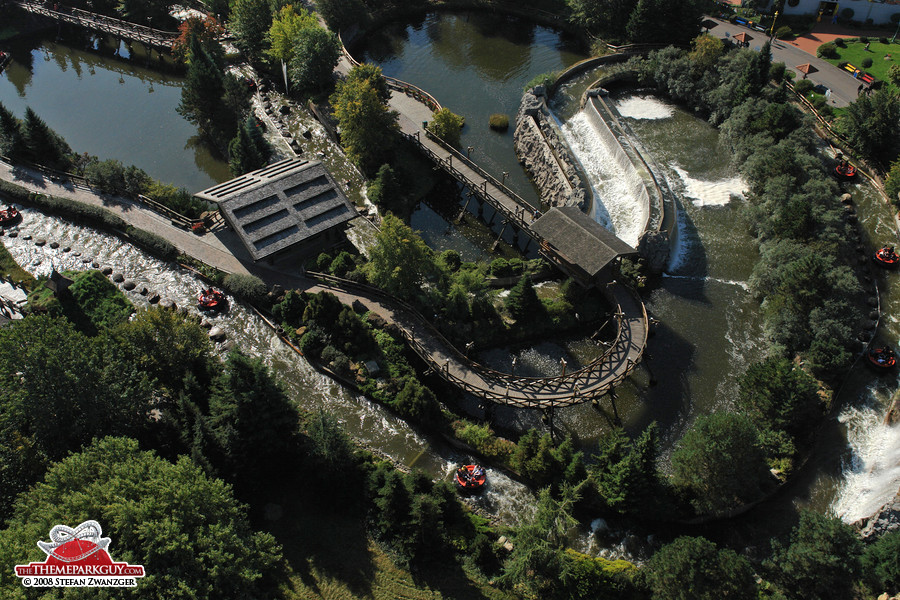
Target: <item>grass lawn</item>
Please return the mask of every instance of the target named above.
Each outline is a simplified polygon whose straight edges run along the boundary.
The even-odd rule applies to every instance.
[[[893,64],[900,64],[900,42],[892,44],[882,44],[876,39],[870,38],[869,51],[864,50],[865,44],[858,42],[847,42],[847,48],[837,48],[839,59],[825,59],[830,63],[836,65],[843,62],[848,62],[861,69],[870,73],[881,80],[889,84],[888,71]],[[866,58],[871,58],[873,62],[872,66],[864,69],[861,62]],[[885,55],[891,55],[892,60],[885,60]]]
[[[0,241],[0,278],[13,281],[19,285],[31,290],[35,282],[35,278],[18,265],[4,245]]]

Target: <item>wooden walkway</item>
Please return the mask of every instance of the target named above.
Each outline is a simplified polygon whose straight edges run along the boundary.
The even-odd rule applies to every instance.
[[[74,8],[57,5],[58,10],[54,10],[40,3],[17,0],[10,0],[10,3],[30,12],[62,22],[71,24],[95,31],[109,34],[119,38],[139,42],[158,49],[170,50],[178,34],[157,29]]]
[[[306,273],[318,283],[305,289],[310,292],[325,291],[333,293],[344,303],[362,302],[366,307],[398,326],[408,344],[430,367],[433,372],[458,388],[490,402],[524,408],[550,409],[569,406],[596,399],[608,393],[625,379],[642,359],[648,333],[648,319],[642,302],[631,289],[620,283],[612,283],[603,291],[615,308],[614,316],[617,323],[617,336],[602,355],[585,367],[552,377],[522,377],[496,371],[465,357],[413,307],[375,288],[319,273]]]

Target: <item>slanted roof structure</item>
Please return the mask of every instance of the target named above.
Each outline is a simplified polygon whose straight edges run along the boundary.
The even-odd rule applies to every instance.
[[[225,219],[237,233],[255,261],[292,248],[328,230],[342,226],[357,215],[356,210],[321,163],[289,158],[194,194],[198,198],[217,203]]]
[[[621,240],[578,208],[573,206],[552,208],[531,225],[532,230],[543,239],[541,246],[542,252],[583,285],[596,283],[599,276],[618,257],[638,254],[636,250]]]

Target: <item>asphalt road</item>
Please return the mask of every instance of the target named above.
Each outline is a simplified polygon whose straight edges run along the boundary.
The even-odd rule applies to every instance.
[[[798,81],[804,75],[795,67],[809,62],[816,70],[806,77],[816,84],[824,86],[831,91],[830,102],[833,107],[844,107],[856,100],[861,81],[855,78],[847,72],[799,48],[781,40],[774,40],[772,46],[773,62],[783,62],[788,68],[796,73]],[[724,39],[742,33],[746,33],[753,38],[749,40],[750,48],[759,50],[767,38],[767,33],[758,31],[717,19],[711,19],[719,24],[709,30],[711,34]]]

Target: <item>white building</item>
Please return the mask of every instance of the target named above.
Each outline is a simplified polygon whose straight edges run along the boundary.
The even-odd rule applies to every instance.
[[[861,23],[885,24],[892,23],[897,23],[900,18],[900,0],[845,0],[833,1],[811,0],[787,0],[784,4],[783,15],[821,15],[822,20],[830,20],[837,15],[846,18],[845,10],[853,10],[850,20]]]

